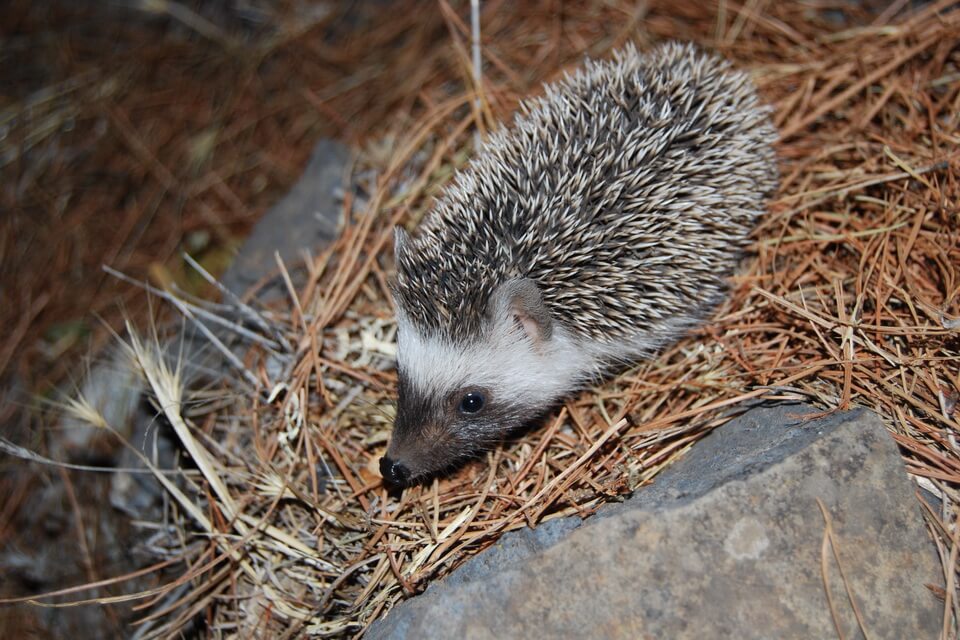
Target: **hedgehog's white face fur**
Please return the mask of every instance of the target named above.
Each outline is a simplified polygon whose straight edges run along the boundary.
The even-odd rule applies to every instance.
[[[566,328],[552,320],[535,283],[527,279],[514,279],[501,284],[494,293],[476,341],[456,342],[438,333],[421,330],[401,309],[397,309],[399,397],[394,433],[387,459],[400,465],[391,477],[403,484],[437,472],[496,443],[513,428],[530,419],[565,394],[594,368],[595,356],[581,347]]]
[[[704,319],[722,298],[753,227],[778,179],[772,144],[777,134],[748,77],[721,59],[685,45],[668,43],[642,55],[629,46],[606,62],[588,62],[583,69],[546,88],[545,96],[523,104],[512,126],[492,133],[466,170],[460,171],[411,239],[399,229],[395,241],[397,275],[393,290],[398,317],[399,398],[394,435],[380,468],[388,482],[404,485],[420,480],[494,444],[508,432],[547,411],[558,399],[612,367],[646,357]]]

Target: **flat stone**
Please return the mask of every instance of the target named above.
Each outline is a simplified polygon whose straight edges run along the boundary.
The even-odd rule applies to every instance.
[[[869,638],[936,638],[939,633],[943,605],[925,585],[943,583],[936,552],[925,528],[913,484],[905,472],[897,447],[876,415],[861,409],[804,422],[799,417],[813,408],[797,404],[755,407],[708,436],[650,486],[586,521],[558,520],[532,530],[509,535],[422,594],[401,604],[369,629],[367,638],[503,638],[552,637],[575,638],[837,638],[837,624],[845,638],[863,637],[850,602],[857,602]],[[835,547],[823,547],[826,526],[820,503],[830,516]],[[824,585],[823,562],[838,621],[833,620]],[[839,556],[849,593],[845,587],[833,551]]]

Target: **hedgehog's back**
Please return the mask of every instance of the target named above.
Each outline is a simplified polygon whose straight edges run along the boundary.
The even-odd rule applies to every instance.
[[[723,60],[672,42],[642,56],[630,46],[610,61],[596,62],[548,87],[545,96],[527,103],[511,128],[495,133],[466,170],[457,177],[420,227],[418,235],[398,257],[397,302],[417,325],[462,341],[478,337],[490,294],[499,283],[514,277],[528,277],[536,281],[555,319],[578,335],[613,343],[684,326],[704,315],[718,301],[768,194],[775,188],[774,130],[748,79]]]

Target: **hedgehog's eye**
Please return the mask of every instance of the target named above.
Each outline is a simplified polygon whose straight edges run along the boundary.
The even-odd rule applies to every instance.
[[[483,407],[485,403],[485,398],[481,393],[473,391],[465,394],[461,400],[459,407],[459,412],[467,414],[473,414],[479,412]]]

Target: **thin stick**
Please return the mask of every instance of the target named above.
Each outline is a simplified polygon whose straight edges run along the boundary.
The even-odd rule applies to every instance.
[[[482,71],[480,41],[480,17],[479,0],[470,0],[471,12],[472,66],[473,70],[474,86],[476,94],[474,100],[476,113],[481,113],[482,75]],[[479,149],[481,142],[481,137],[479,128],[474,131],[474,147]]]

